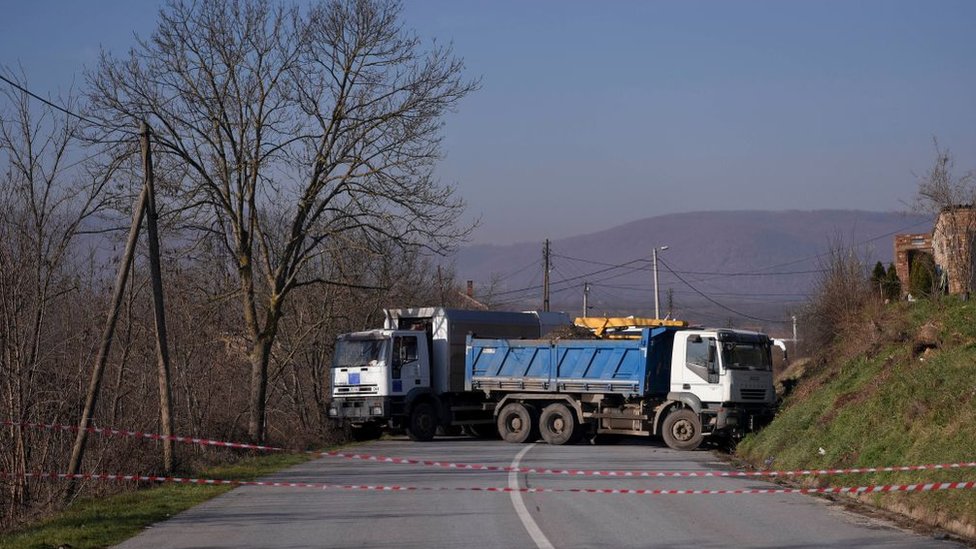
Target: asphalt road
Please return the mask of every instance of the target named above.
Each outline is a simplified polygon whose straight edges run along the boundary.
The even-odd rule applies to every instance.
[[[411,492],[377,492],[255,487],[242,487],[150,528],[124,544],[122,548],[263,548],[267,547],[488,548],[746,547],[806,548],[811,547],[961,547],[954,543],[917,535],[883,522],[851,513],[820,498],[798,495],[629,495],[562,493],[492,493],[465,491]],[[508,466],[518,461],[521,466],[609,470],[720,470],[729,468],[708,451],[677,452],[652,442],[566,446],[518,445],[458,437],[417,444],[404,439],[378,441],[355,448],[359,452],[411,458]],[[551,476],[453,470],[429,467],[322,458],[276,474],[274,480],[314,483],[467,487],[479,486],[718,489],[769,488],[776,485],[749,478],[616,478]]]

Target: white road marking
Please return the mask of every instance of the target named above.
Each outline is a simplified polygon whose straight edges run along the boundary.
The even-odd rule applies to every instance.
[[[508,483],[510,489],[516,490],[509,493],[515,510],[524,527],[539,549],[554,549],[554,547],[541,530],[530,514],[524,503],[521,492],[519,492],[518,472],[516,470],[525,454],[535,446],[534,443],[527,446],[516,455],[511,465],[511,470],[509,473]]]

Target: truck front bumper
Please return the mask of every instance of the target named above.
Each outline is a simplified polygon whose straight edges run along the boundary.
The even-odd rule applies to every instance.
[[[757,407],[735,407],[726,405],[719,409],[715,417],[712,432],[724,432],[736,437],[742,436],[746,433],[757,430],[771,422],[775,414],[775,408]]]
[[[382,422],[389,418],[390,405],[388,397],[356,397],[336,399],[331,402],[328,411],[329,417],[335,420],[347,422],[354,425],[370,422]]]

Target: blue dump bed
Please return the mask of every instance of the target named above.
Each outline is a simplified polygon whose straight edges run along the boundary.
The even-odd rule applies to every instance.
[[[667,393],[669,386],[671,349],[675,330],[671,328],[648,328],[643,330],[640,340],[550,340],[480,339],[468,338],[466,353],[466,390],[522,392],[614,393],[630,396],[640,396]]]

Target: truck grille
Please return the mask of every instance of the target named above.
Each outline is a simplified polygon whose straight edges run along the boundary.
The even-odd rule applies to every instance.
[[[741,398],[744,400],[750,400],[761,401],[765,400],[766,396],[766,389],[754,389],[744,388],[740,390]]]

